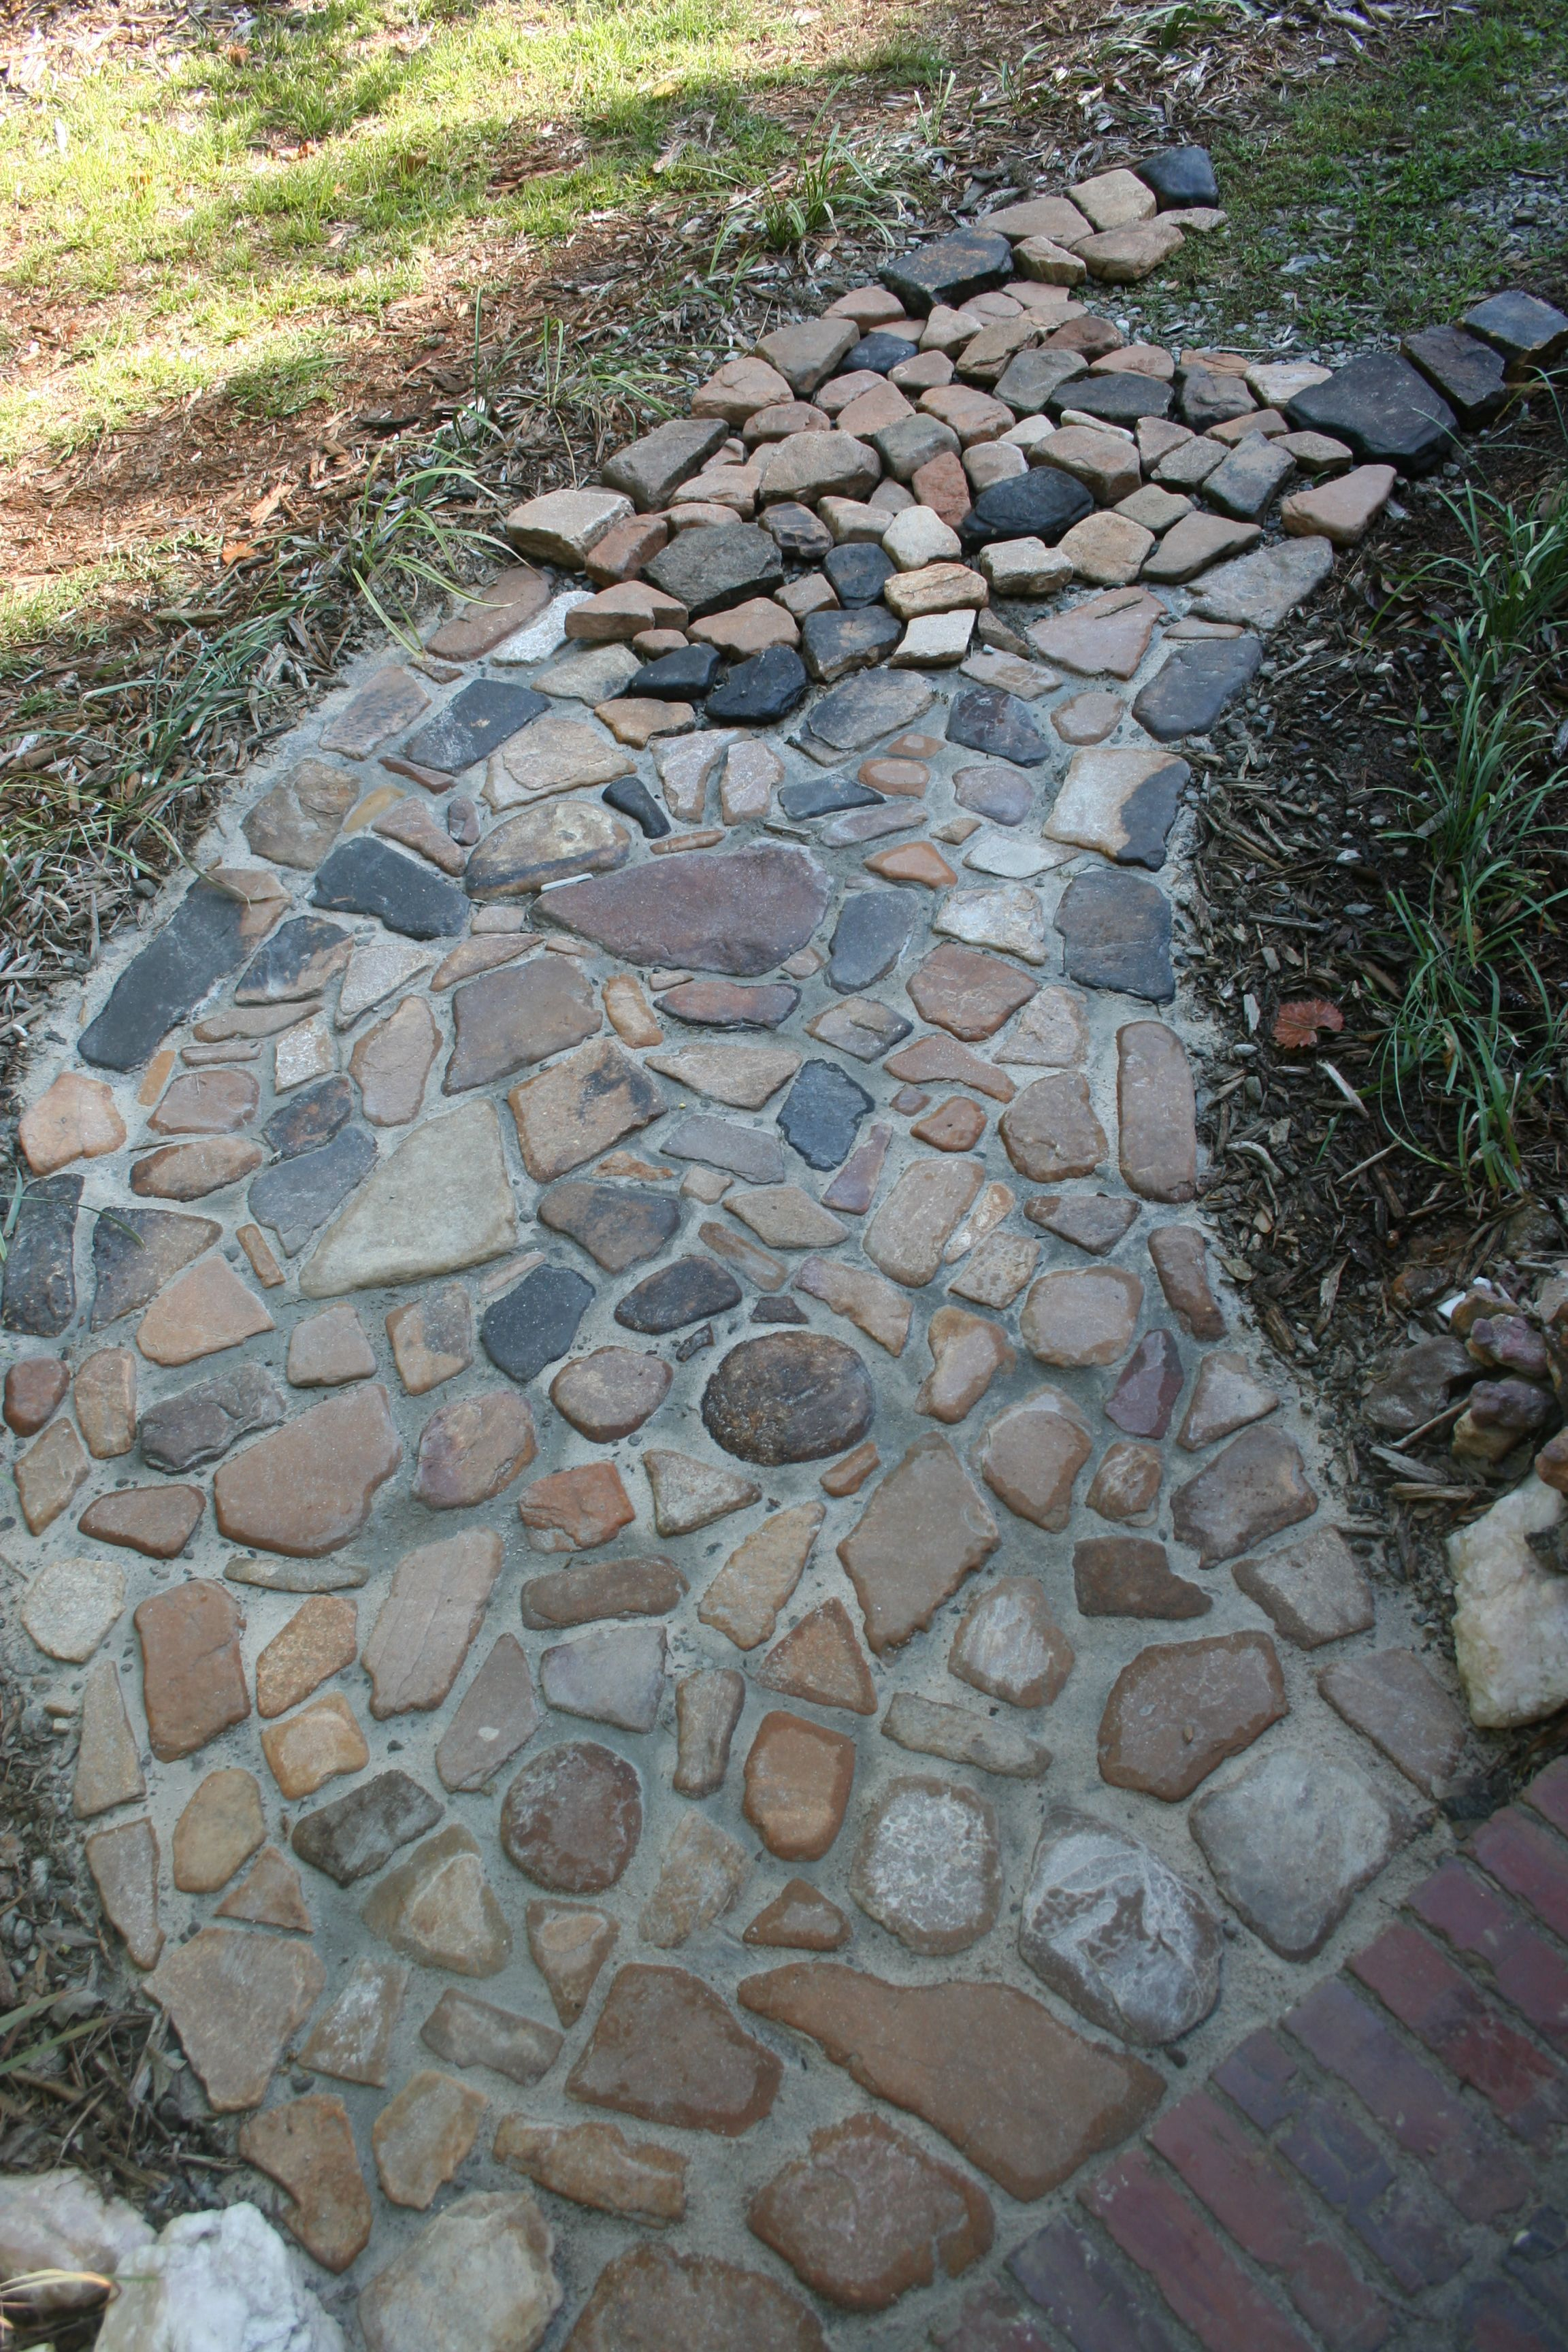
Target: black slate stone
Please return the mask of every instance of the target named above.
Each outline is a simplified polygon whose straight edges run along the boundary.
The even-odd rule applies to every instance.
[[[967,227],[889,261],[879,272],[883,284],[900,298],[910,316],[926,316],[938,304],[958,308],[971,296],[1003,288],[1015,275],[1011,244],[1004,235],[981,228]]]
[[[802,625],[802,646],[805,666],[814,678],[830,684],[854,671],[883,661],[901,640],[904,625],[880,604],[861,606],[853,611],[821,610],[807,615]]]
[[[289,1840],[297,1856],[345,1886],[376,1871],[395,1851],[426,1833],[441,1818],[445,1808],[402,1771],[395,1769],[378,1775],[344,1796],[300,1818]]]
[[[275,1233],[285,1255],[293,1257],[373,1168],[377,1156],[374,1142],[364,1129],[355,1127],[342,1133],[330,1144],[282,1160],[258,1174],[250,1185],[247,1202],[255,1220]]]
[[[790,1147],[813,1168],[823,1171],[841,1165],[854,1147],[859,1124],[874,1106],[873,1097],[837,1065],[819,1059],[804,1064],[778,1112],[778,1125]]]
[[[1057,414],[1068,407],[1129,428],[1143,416],[1163,418],[1168,415],[1173,395],[1173,385],[1131,372],[1119,372],[1068,381],[1048,396],[1047,406]]]
[[[689,644],[643,665],[623,690],[626,696],[675,700],[702,700],[715,684],[722,661],[715,646]]]
[[[672,828],[668,815],[658,806],[640,779],[631,777],[619,780],[604,788],[600,797],[605,805],[637,824],[647,839],[658,839],[668,835]]]
[[[1155,193],[1159,211],[1196,207],[1216,207],[1219,203],[1218,184],[1208,150],[1192,145],[1165,149],[1132,167],[1138,176]]]
[[[126,1072],[144,1065],[164,1034],[186,1017],[217,982],[240,967],[248,950],[241,928],[247,909],[240,900],[206,881],[196,882],[166,923],[119,976],[101,1012],[77,1039],[79,1058],[96,1066]]]
[[[845,374],[866,371],[886,375],[894,366],[919,355],[919,344],[889,331],[872,330],[846,353],[837,372]]]
[[[645,1335],[662,1335],[721,1313],[741,1303],[741,1286],[730,1270],[708,1257],[682,1258],[651,1275],[625,1296],[615,1309],[614,1320],[626,1329]]]
[[[1509,399],[1504,355],[1459,327],[1436,327],[1408,337],[1402,345],[1403,354],[1455,411],[1467,430],[1479,430],[1499,414]]]
[[[795,1300],[786,1295],[759,1297],[754,1303],[749,1318],[753,1325],[804,1325],[808,1321],[805,1313]]]
[[[457,775],[483,758],[552,706],[549,698],[520,685],[483,677],[469,684],[439,714],[404,746],[403,757],[418,764]]]
[[[75,1312],[74,1247],[76,1222],[83,1187],[81,1175],[57,1175],[30,1182],[23,1192],[4,1266],[4,1286],[0,1299],[0,1326],[10,1332],[52,1338],[63,1331]]]
[[[1544,367],[1568,349],[1568,316],[1538,298],[1518,289],[1508,289],[1486,299],[1465,315],[1463,326],[1498,349],[1510,361]]]
[[[826,555],[834,544],[830,530],[811,509],[795,501],[781,501],[764,510],[763,526],[782,553],[803,562],[815,562]]]
[[[1169,741],[1189,733],[1205,733],[1236,695],[1245,689],[1258,671],[1262,656],[1261,642],[1254,636],[1231,639],[1198,640],[1178,645],[1169,654],[1163,666],[1141,691],[1132,704],[1132,717],[1160,741]]]
[[[240,1004],[286,1003],[314,993],[348,961],[353,938],[345,929],[321,917],[302,916],[285,922],[249,963],[236,990],[236,1002]]]
[[[874,604],[879,599],[883,584],[898,568],[881,548],[868,543],[850,543],[837,547],[826,559],[821,569],[837,595],[840,605],[847,608]]]
[[[909,944],[919,916],[920,903],[913,892],[897,889],[875,888],[846,894],[833,937],[827,976],[831,985],[842,994],[860,992],[892,970]]]
[[[857,1351],[843,1341],[824,1334],[797,1332],[744,1340],[730,1350],[706,1383],[700,1408],[704,1424],[716,1444],[735,1457],[768,1467],[813,1460],[840,1453],[862,1441],[872,1424],[876,1402],[869,1372]]]
[[[685,531],[676,537],[644,566],[643,577],[684,604],[691,620],[705,617],[769,592],[783,582],[784,569],[779,547],[769,532],[748,523]]]
[[[1289,402],[1287,412],[1293,425],[1345,441],[1361,461],[1392,463],[1403,473],[1418,476],[1432,471],[1452,453],[1457,418],[1446,401],[1409,362],[1393,353],[1371,353],[1355,360]]]
[[[1258,405],[1246,384],[1237,376],[1197,367],[1178,368],[1176,374],[1182,419],[1196,433],[1205,433],[1215,425],[1254,412]]]
[[[1023,768],[1039,765],[1051,756],[1051,746],[1037,729],[1026,703],[1000,688],[973,685],[954,698],[948,715],[947,740]]]
[[[544,1265],[534,1269],[487,1310],[479,1326],[481,1343],[493,1362],[517,1382],[524,1385],[549,1363],[567,1354],[582,1318],[596,1296],[594,1286],[573,1268]]]
[[[1123,871],[1092,869],[1073,878],[1063,894],[1054,921],[1063,940],[1067,977],[1096,990],[1120,991],[1156,1003],[1170,1002],[1175,992],[1170,953],[1172,920],[1170,903],[1155,884]]]
[[[1020,770],[997,761],[962,770],[953,778],[954,796],[962,807],[1001,824],[1011,826],[1021,824],[1032,810],[1034,795],[1030,780]]]
[[[662,1250],[679,1229],[681,1214],[678,1200],[662,1192],[602,1182],[568,1180],[552,1186],[541,1195],[535,1212],[541,1223],[574,1240],[604,1270],[616,1274]]]
[[[171,1279],[219,1237],[222,1228],[214,1219],[118,1203],[110,1213],[99,1215],[94,1223],[91,1252],[96,1286],[89,1326],[94,1332],[146,1304]]]
[[[1083,485],[1058,467],[1041,466],[990,485],[981,492],[958,528],[965,550],[973,553],[992,541],[1037,536],[1048,545],[1055,545],[1070,527],[1094,511],[1094,498]]]
[[[780,644],[733,666],[707,700],[707,715],[711,723],[763,726],[779,722],[796,708],[805,696],[808,681],[799,655],[791,647]]]
[[[777,797],[781,812],[799,821],[879,803],[886,797],[859,784],[847,776],[809,777],[780,787]]]
[[[313,1085],[289,1097],[265,1124],[261,1131],[264,1141],[282,1160],[330,1144],[352,1118],[355,1104],[350,1079],[338,1075]]]
[[[285,1399],[268,1372],[260,1364],[240,1364],[142,1411],[139,1424],[140,1451],[151,1467],[178,1475],[217,1459],[240,1438],[282,1423],[285,1417]]]
[[[419,940],[459,935],[467,929],[470,905],[463,893],[435,873],[427,864],[400,853],[384,841],[362,835],[334,848],[318,871],[311,903],[328,908],[376,917],[391,930]]]

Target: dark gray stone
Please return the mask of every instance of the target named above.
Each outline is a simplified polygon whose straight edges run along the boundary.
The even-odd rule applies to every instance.
[[[777,1140],[763,1130],[700,1113],[688,1118],[661,1139],[660,1150],[668,1158],[689,1160],[730,1172],[750,1184],[769,1184],[784,1181],[788,1167]]]
[[[1253,413],[1257,404],[1247,388],[1239,377],[1196,367],[1177,370],[1180,411],[1183,420],[1196,433],[1203,434],[1214,425]]]
[[[294,1256],[369,1172],[377,1158],[374,1143],[363,1129],[353,1126],[326,1147],[282,1160],[259,1173],[251,1182],[247,1202],[253,1219],[275,1233],[286,1255]]]
[[[844,898],[833,936],[827,976],[831,986],[841,993],[857,993],[891,971],[908,947],[920,914],[920,901],[912,891],[879,888],[848,893]]]
[[[217,1239],[223,1228],[213,1219],[126,1204],[96,1217],[91,1245],[96,1286],[89,1322],[93,1331],[146,1305],[167,1282]],[[77,1179],[53,1179],[53,1183],[76,1182]]]
[[[663,1335],[724,1312],[741,1303],[742,1290],[732,1273],[711,1259],[695,1256],[679,1259],[650,1275],[621,1298],[613,1318],[625,1328],[645,1335]]]
[[[643,577],[683,604],[691,619],[706,617],[767,593],[784,582],[784,566],[778,543],[766,530],[743,523],[686,531],[677,536],[644,566]]]
[[[604,788],[600,797],[608,807],[637,824],[646,838],[658,839],[667,836],[672,829],[668,817],[654,800],[647,786],[637,777],[621,779]]]
[[[81,1175],[57,1175],[31,1182],[23,1192],[5,1263],[0,1324],[8,1332],[54,1338],[63,1331],[75,1312],[74,1247],[76,1222],[83,1187]]]
[[[947,740],[1023,768],[1038,766],[1052,756],[1052,747],[1036,726],[1027,704],[999,688],[970,686],[954,698],[948,715]]]
[[[1206,733],[1228,703],[1252,681],[1262,658],[1261,641],[1252,636],[1229,639],[1194,640],[1173,646],[1163,667],[1140,692],[1132,706],[1132,717],[1159,741],[1170,741],[1188,733]],[[1177,790],[1188,780],[1184,763],[1173,762],[1182,769]]]
[[[402,1771],[395,1769],[378,1775],[340,1799],[300,1819],[289,1841],[299,1857],[344,1887],[379,1869],[395,1852],[427,1832],[441,1818],[445,1808]]]
[[[918,356],[919,344],[889,331],[873,330],[846,353],[839,366],[839,373],[848,373],[868,371],[885,375],[895,366],[907,360]]]
[[[832,890],[827,874],[808,850],[783,844],[767,843],[716,852],[693,852],[674,860],[653,861],[623,873],[565,884],[545,895],[539,914],[595,941],[627,962],[692,968],[745,978],[761,976],[807,943],[825,913]],[[687,533],[688,538],[721,536],[717,530]]]
[[[1209,152],[1202,146],[1191,145],[1166,149],[1134,166],[1136,173],[1155,194],[1159,211],[1219,206],[1219,187]]]
[[[617,1274],[659,1252],[678,1231],[681,1217],[677,1199],[654,1191],[604,1182],[568,1180],[552,1186],[540,1196],[536,1213],[541,1223],[573,1239],[605,1271]]]
[[[267,1121],[261,1131],[263,1140],[279,1158],[287,1159],[324,1146],[334,1139],[354,1114],[353,1088],[347,1077],[336,1075],[289,1096]]]
[[[459,935],[467,929],[470,905],[465,894],[434,872],[426,863],[404,855],[378,838],[362,834],[335,847],[317,873],[311,903],[327,908],[375,917],[393,931],[419,940]]]
[[[805,1325],[807,1320],[805,1311],[794,1298],[784,1293],[776,1296],[760,1297],[753,1304],[750,1318],[752,1325]]]
[[[489,1359],[513,1381],[525,1385],[547,1364],[567,1354],[583,1317],[596,1295],[593,1285],[574,1269],[545,1265],[534,1269],[487,1310],[479,1324],[479,1339]]]
[[[961,806],[1004,825],[1014,826],[1023,822],[1032,810],[1034,795],[1029,779],[1019,770],[1003,761],[994,761],[958,771],[953,778],[954,796]]]
[[[237,1440],[257,1431],[280,1424],[285,1417],[285,1399],[267,1370],[259,1364],[240,1364],[142,1411],[138,1436],[142,1458],[153,1467],[177,1475],[218,1459]]]
[[[482,759],[552,706],[549,698],[520,685],[483,677],[469,684],[403,748],[403,756],[415,763],[456,775]]]
[[[1294,460],[1269,437],[1253,433],[1236,445],[1203,485],[1203,499],[1227,515],[1243,521],[1261,519],[1276,492],[1294,470]]]
[[[876,604],[879,599],[884,583],[895,573],[896,566],[881,547],[867,543],[849,543],[835,548],[823,562],[822,571],[834,588],[841,606],[847,608]]]
[[[247,909],[241,900],[205,880],[192,886],[171,918],[119,976],[101,1012],[79,1035],[76,1048],[80,1059],[97,1066],[125,1072],[144,1065],[166,1032],[186,1018],[211,989],[245,961],[247,945],[241,929]]]
[[[699,470],[722,446],[731,429],[721,419],[686,418],[669,421],[616,453],[600,468],[604,484],[630,497],[639,511],[655,511],[667,507],[675,490]]]
[[[1568,315],[1535,297],[1517,289],[1509,289],[1489,298],[1467,313],[1462,323],[1471,332],[1496,348],[1509,361],[1542,368],[1568,350]]]
[[[1035,536],[1054,546],[1070,527],[1094,511],[1094,499],[1084,485],[1058,467],[1041,466],[994,483],[981,492],[958,528],[963,547],[972,552],[994,541]]]
[[[849,611],[824,609],[807,615],[802,625],[802,646],[805,666],[812,677],[829,685],[856,671],[882,662],[902,639],[903,625],[883,606],[875,604]]]
[[[778,1113],[778,1124],[791,1148],[813,1168],[823,1171],[840,1166],[854,1147],[859,1123],[874,1107],[873,1097],[837,1065],[816,1058],[803,1065]]]
[[[875,431],[868,437],[886,470],[895,479],[907,483],[921,467],[940,455],[957,452],[962,445],[952,428],[935,417],[919,412]]]
[[[791,647],[780,645],[765,648],[762,653],[734,666],[707,700],[707,714],[711,724],[763,726],[778,723],[798,706],[807,693],[807,675],[798,654]]]
[[[839,755],[864,749],[882,736],[909,726],[930,707],[934,692],[927,681],[911,671],[888,671],[853,679],[821,699],[809,714],[809,732],[822,745]]]
[[[1157,886],[1137,876],[1112,869],[1091,869],[1074,877],[1063,894],[1054,920],[1064,943],[1067,977],[1089,988],[1121,992],[1157,1003],[1170,1002],[1175,992],[1170,952],[1172,920],[1170,903]]]
[[[1173,385],[1131,371],[1111,373],[1060,385],[1047,404],[1056,413],[1067,407],[1131,429],[1142,416],[1166,417],[1172,405]]]
[[[347,961],[353,945],[352,935],[342,927],[320,917],[301,916],[283,923],[249,963],[236,990],[236,1003],[242,1005],[300,1002],[320,992],[330,980]]]
[[[902,300],[910,316],[925,316],[938,304],[959,308],[968,297],[1004,287],[1014,275],[1011,243],[1004,235],[981,228],[964,228],[887,262],[879,273],[883,283]]]
[[[706,1383],[700,1408],[705,1428],[719,1445],[739,1459],[768,1467],[837,1454],[860,1442],[871,1427],[875,1407],[873,1386],[865,1364],[853,1348],[834,1338],[815,1333],[794,1332],[742,1341],[726,1355]]]
[[[1037,348],[1016,353],[994,387],[994,394],[1020,417],[1043,414],[1063,386],[1089,377],[1089,362],[1081,353],[1068,350],[1047,350]]]
[[[784,814],[803,820],[881,804],[885,797],[843,775],[805,779],[779,788],[778,803]]]
[[[1288,415],[1297,426],[1324,434],[1347,443],[1361,461],[1392,463],[1403,473],[1418,476],[1432,471],[1451,454],[1457,420],[1453,410],[1421,373],[1395,353],[1364,354],[1288,403]]]
[[[803,562],[816,562],[826,554],[834,543],[830,530],[811,509],[795,501],[780,501],[764,510],[763,527],[784,554]]]
[[[645,664],[628,682],[623,692],[629,697],[659,699],[700,701],[705,698],[716,682],[722,662],[717,647],[691,643]]]
[[[1504,355],[1460,327],[1436,327],[1405,339],[1402,352],[1453,409],[1467,430],[1477,431],[1493,420],[1510,397],[1505,377]]]

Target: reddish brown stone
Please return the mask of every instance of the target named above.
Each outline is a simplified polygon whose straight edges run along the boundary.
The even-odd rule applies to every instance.
[[[1136,1520],[1152,1512],[1158,1496],[1163,1475],[1163,1459],[1157,1447],[1120,1442],[1110,1446],[1100,1464],[1086,1498],[1089,1507],[1102,1517],[1115,1521]]]
[[[1142,1616],[1172,1620],[1191,1619],[1209,1612],[1213,1601],[1200,1587],[1172,1573],[1163,1544],[1147,1538],[1088,1538],[1075,1544],[1073,1560],[1076,1601],[1080,1613],[1089,1616]]]
[[[518,1505],[519,1514],[528,1532],[528,1541],[534,1550],[559,1551],[595,1548],[608,1541],[636,1516],[615,1463],[595,1462],[551,1475],[531,1484]]]
[[[1017,1090],[1005,1073],[951,1036],[928,1034],[889,1055],[884,1066],[889,1076],[920,1085],[936,1082],[956,1082],[1007,1104]]]
[[[414,1496],[431,1509],[470,1508],[503,1492],[535,1457],[537,1446],[534,1426],[527,1400],[509,1391],[492,1391],[439,1409],[426,1424],[420,1437]]]
[[[1273,1642],[1261,1633],[1238,1633],[1144,1649],[1116,1678],[1104,1711],[1098,1738],[1100,1774],[1107,1781],[1173,1802],[1191,1793],[1222,1761],[1249,1747],[1268,1727],[1289,1712],[1283,1680]]]
[[[1146,1333],[1124,1368],[1103,1408],[1107,1418],[1131,1436],[1157,1439],[1165,1435],[1185,1377],[1175,1340],[1169,1332],[1156,1328]]]
[[[877,1713],[877,1692],[845,1604],[835,1596],[805,1616],[772,1649],[755,1671],[752,1680],[771,1690],[822,1706],[843,1707],[865,1716]]]
[[[237,2144],[240,2157],[282,2186],[289,2197],[280,2216],[285,2225],[321,2267],[337,2273],[348,2268],[369,2241],[374,2219],[373,2205],[357,2157],[350,2118],[341,2098],[316,2093],[252,2116],[241,2128]]]
[[[771,2112],[783,2077],[779,2059],[743,2032],[719,1996],[689,1972],[675,1968],[633,1965],[623,1968],[609,1989],[591,2037],[567,2080],[571,2096],[655,2123],[737,2137]]]
[[[530,1954],[546,1983],[562,2025],[570,2028],[581,2014],[598,1975],[619,1935],[616,1922],[602,1912],[583,1906],[552,1905],[533,1900],[527,1906],[525,1916]]]
[[[149,1597],[137,1607],[133,1618],[143,1660],[143,1698],[153,1753],[165,1763],[194,1752],[230,1726],[247,1719],[251,1708],[238,1641],[245,1621],[229,1591],[220,1583],[196,1579]]]
[[[880,2311],[911,2290],[962,2273],[990,2248],[994,2230],[990,2200],[963,2174],[927,2157],[913,2142],[869,2113],[814,2133],[809,2156],[789,2163],[752,2199],[747,2216],[750,2228],[790,2263],[805,2284],[846,2309]]]
[[[907,992],[923,1018],[968,1043],[990,1036],[1037,992],[1038,983],[1020,971],[1016,965],[984,950],[955,945],[942,945],[931,953],[909,980]]]
[[[930,1622],[937,1609],[997,1547],[1001,1534],[946,1438],[934,1434],[917,1442],[875,1489],[864,1514],[837,1549],[862,1608],[868,1643],[877,1655],[900,1645]]]
[[[1032,1081],[1005,1110],[999,1122],[999,1133],[1015,1169],[1031,1181],[1052,1183],[1092,1173],[1102,1162],[1109,1148],[1104,1132],[1093,1110],[1086,1080],[1077,1072],[1054,1072]]]
[[[1156,1229],[1150,1236],[1150,1255],[1169,1306],[1190,1334],[1200,1339],[1217,1339],[1226,1336],[1226,1323],[1208,1280],[1205,1237],[1195,1227],[1168,1226]]]
[[[816,1860],[827,1852],[842,1825],[855,1773],[856,1751],[852,1738],[787,1713],[773,1712],[762,1718],[745,1765],[743,1811],[772,1853],[785,1860]]]
[[[137,1383],[135,1357],[128,1348],[109,1348],[99,1351],[79,1363],[73,1382],[75,1412],[89,1450],[95,1459],[115,1459],[132,1451],[137,1433]]]
[[[789,1880],[782,1891],[744,1929],[742,1940],[748,1945],[825,1951],[837,1949],[851,1939],[852,1928],[847,1916],[806,1880],[798,1877]]]
[[[402,1463],[402,1447],[390,1414],[386,1391],[378,1382],[330,1397],[221,1465],[214,1480],[214,1508],[220,1532],[232,1540],[295,1557],[318,1558],[348,1543],[365,1526],[376,1491]]]
[[[1059,1390],[1045,1385],[995,1416],[983,1430],[973,1458],[985,1483],[1016,1515],[1051,1531],[1060,1531],[1068,1523],[1076,1477],[1093,1448],[1088,1426],[1077,1405]]]
[[[1267,1537],[1313,1515],[1319,1498],[1306,1478],[1300,1449],[1283,1432],[1266,1424],[1246,1430],[1194,1478],[1176,1490],[1173,1499],[1173,1527],[1177,1540],[1198,1549],[1202,1567],[1209,1568],[1245,1552]]]
[[[37,1433],[49,1419],[70,1387],[70,1370],[62,1359],[35,1356],[12,1365],[5,1373],[4,1391],[4,1416],[8,1428],[24,1438]]]
[[[174,1080],[148,1121],[149,1128],[161,1134],[230,1135],[244,1126],[254,1115],[259,1104],[259,1085],[254,1075],[246,1069],[221,1066],[185,1074]]]
[[[98,1497],[79,1518],[78,1529],[94,1539],[132,1549],[150,1558],[168,1559],[180,1554],[202,1517],[205,1497],[202,1488],[173,1484],[157,1486],[122,1489]]]
[[[912,1137],[940,1151],[968,1152],[984,1134],[986,1120],[979,1107],[963,1097],[952,1097],[916,1122],[910,1129]]]
[[[630,1762],[593,1742],[572,1742],[542,1753],[526,1765],[508,1789],[500,1823],[500,1843],[518,1869],[552,1892],[580,1894],[599,1893],[617,1882],[637,1850],[643,1824],[639,1778]]]
[[[614,2259],[602,2272],[562,2352],[827,2352],[826,2342],[814,2315],[792,2295],[764,2275],[708,2256],[680,2255],[661,2246],[639,2244]]]

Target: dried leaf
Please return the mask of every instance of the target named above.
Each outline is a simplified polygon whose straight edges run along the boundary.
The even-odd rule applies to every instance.
[[[1316,1046],[1322,1033],[1337,1034],[1344,1028],[1344,1016],[1338,1006],[1324,998],[1289,1001],[1281,1004],[1275,1018],[1272,1034],[1275,1043],[1287,1051]]]

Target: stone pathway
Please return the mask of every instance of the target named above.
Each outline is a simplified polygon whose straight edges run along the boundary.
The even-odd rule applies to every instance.
[[[1265,2178],[1233,2115],[1170,2087],[1308,1993],[1431,1868],[1465,1720],[1338,1530],[1309,1411],[1258,1363],[1207,1255],[1178,978],[1187,748],[1264,666],[1268,631],[1317,587],[1409,471],[1434,466],[1568,324],[1521,295],[1339,372],[1132,344],[1074,293],[1136,279],[1220,217],[1205,156],[1184,151],[992,216],[722,367],[679,419],[510,519],[521,563],[436,632],[421,659],[367,664],[219,826],[196,883],[90,993],[74,1051],[41,1066],[20,1139],[32,1174],[4,1274],[20,1609],[37,1687],[76,1736],[71,1795],[102,1903],[203,2087],[370,2352],[626,2347],[1179,2345],[1100,2226],[1205,2344],[1382,2343],[1409,2278],[1341,2198],[1341,2227],[1205,2185]],[[1200,2222],[1149,2155],[1129,2154],[1086,2191],[1096,2225],[1050,2221],[1011,2265],[1054,2326],[958,2310],[1087,2162],[1138,2134],[1208,2202],[1255,2267],[1205,2252]],[[1215,2078],[1261,2130],[1296,2113],[1294,2061],[1266,2037]],[[1353,1966],[1419,2040],[1400,1965]],[[1237,2273],[1243,2319],[1209,2324],[1185,2304]]]

